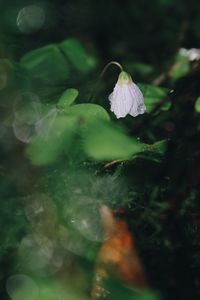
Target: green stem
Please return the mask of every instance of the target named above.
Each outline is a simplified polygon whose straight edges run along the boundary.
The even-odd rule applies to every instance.
[[[123,69],[123,68],[121,64],[116,61],[112,61],[107,64],[106,65],[103,69],[95,85],[94,89],[92,93],[92,95],[90,99],[90,103],[91,101],[92,103],[95,97],[96,93],[95,93],[100,82],[100,81],[109,67],[112,65],[117,65],[115,66],[119,67],[119,68],[122,73]]]
[[[123,69],[123,66],[122,68],[121,64],[116,61],[112,61],[110,62],[105,66],[100,75],[100,77],[101,79],[107,70],[111,65],[115,65],[119,67],[122,73]]]

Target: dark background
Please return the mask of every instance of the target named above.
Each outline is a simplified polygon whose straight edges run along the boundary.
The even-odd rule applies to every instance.
[[[34,230],[35,223],[29,220],[24,212],[28,197],[37,198],[39,194],[47,194],[56,206],[58,211],[58,220],[52,220],[51,212],[46,211],[47,226],[49,230],[57,224],[69,226],[65,222],[62,210],[64,201],[82,201],[80,195],[76,197],[77,186],[81,189],[81,193],[94,199],[102,197],[113,210],[123,209],[120,215],[129,225],[130,230],[136,238],[136,243],[148,275],[151,288],[159,292],[164,299],[199,299],[200,295],[199,185],[200,169],[200,120],[197,99],[200,95],[200,58],[192,59],[180,55],[180,49],[200,48],[200,4],[198,0],[182,1],[164,0],[102,1],[22,1],[0,1],[0,72],[7,70],[9,82],[5,89],[0,88],[0,115],[1,119],[0,136],[0,153],[1,159],[0,172],[1,192],[0,227],[0,261],[1,299],[8,299],[5,286],[8,278],[14,274],[23,273],[33,277],[41,288],[48,285],[49,293],[41,295],[42,300],[51,299],[52,291],[51,274],[45,278],[28,270],[20,262],[18,254],[21,239]],[[56,160],[53,165],[39,166],[32,164],[25,154],[26,145],[17,139],[12,130],[13,108],[17,92],[30,91],[38,94],[42,102],[51,105],[56,103],[64,89],[72,86],[80,91],[77,103],[94,102],[109,110],[108,95],[112,90],[117,78],[115,68],[110,68],[95,92],[95,100],[91,100],[96,81],[102,69],[108,62],[115,60],[120,62],[124,67],[141,86],[148,86],[156,103],[150,112],[133,120],[130,116],[117,122],[112,114],[113,121],[124,128],[130,136],[139,138],[143,143],[154,144],[159,141],[167,141],[165,150],[146,151],[136,159],[120,164],[114,164],[108,170],[104,168],[104,161],[88,160],[77,147],[71,155],[71,159],[66,168],[62,161]],[[88,56],[94,62],[92,67],[81,71],[70,65],[70,75],[57,76],[57,66],[63,64],[58,60],[53,61],[52,67],[47,63],[41,70],[56,76],[47,78],[26,73],[21,60],[24,55],[35,49],[51,44],[57,44],[70,38],[77,39],[86,50]],[[65,254],[68,264],[59,272],[73,275],[73,280],[80,282],[81,295],[88,296],[91,289],[93,272],[97,252],[101,243],[94,244],[89,241],[81,254]],[[41,28],[29,28],[29,32],[22,32],[16,22],[19,10],[28,5],[41,6],[45,12],[45,20]],[[116,293],[120,299],[143,299],[115,283],[115,278],[111,278],[111,298],[116,299]],[[154,86],[164,91],[164,96],[155,95]],[[162,101],[167,101],[171,104],[169,109],[162,109]],[[52,238],[56,240],[59,235],[56,231]],[[72,229],[72,233],[79,238],[79,234]],[[112,178],[117,178],[119,182],[113,183]],[[87,251],[91,246],[92,254]],[[69,182],[66,189],[66,177]],[[88,207],[88,215],[92,213]],[[74,291],[78,288],[72,285]],[[2,76],[0,82],[3,86]]]

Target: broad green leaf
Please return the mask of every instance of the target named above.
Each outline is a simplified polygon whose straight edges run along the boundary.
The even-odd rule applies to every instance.
[[[72,117],[60,116],[56,116],[52,123],[47,122],[41,129],[41,133],[38,133],[33,139],[30,145],[29,144],[26,150],[26,153],[33,163],[37,165],[43,165],[50,164],[54,162],[59,159],[61,155],[69,149],[73,140],[74,134],[77,128],[77,123],[76,118]]]
[[[49,81],[54,83],[58,82],[62,82],[69,78],[69,67],[65,57],[61,52],[56,44],[51,44],[46,46],[33,50],[24,55],[21,60],[21,65],[26,68],[29,72],[31,76],[39,78],[43,80],[48,83]]]
[[[147,112],[151,113],[154,108],[167,96],[167,89],[166,89],[151,85],[138,84],[144,96],[144,101],[147,108]],[[161,110],[165,110],[164,111],[169,109],[171,104],[169,100],[165,99],[165,101],[160,108]]]
[[[87,54],[87,53],[85,49],[81,44],[80,42],[74,39],[68,39],[59,44],[59,47],[62,52],[71,63],[79,72],[83,73],[87,73],[93,69],[96,63],[94,59],[94,58]]]
[[[90,125],[87,130],[83,132],[83,145],[85,151],[87,155],[96,160],[110,160],[127,158],[138,152],[142,149],[142,146],[137,140],[129,138],[120,128],[109,122],[97,120],[90,123]]]
[[[96,104],[84,103],[85,104],[81,104],[73,105],[65,109],[66,114],[71,116],[72,115],[82,119],[84,121],[82,122],[86,122],[95,119],[93,120],[99,119],[108,120],[110,119],[108,114],[106,110],[101,106]]]
[[[59,109],[64,109],[73,103],[77,97],[79,93],[77,92],[79,91],[73,88],[68,88],[70,89],[65,90],[61,96],[59,100],[57,105]]]

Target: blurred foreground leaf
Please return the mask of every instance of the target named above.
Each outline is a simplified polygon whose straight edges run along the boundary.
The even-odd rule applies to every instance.
[[[87,155],[97,160],[110,160],[127,158],[140,151],[142,148],[141,144],[137,140],[129,138],[122,130],[122,129],[109,122],[97,121],[91,125],[89,129],[85,131],[84,140],[84,148]]]
[[[67,151],[70,147],[77,127],[77,121],[75,117],[56,116],[55,120],[52,120],[52,124],[47,123],[42,126],[41,130],[42,132],[34,137],[31,143],[27,148],[26,153],[33,163],[37,165],[43,165],[52,163],[58,159],[62,155],[63,151]]]
[[[94,124],[98,120],[108,120],[109,117],[105,109],[98,105],[94,104],[77,104],[79,105],[66,106],[63,115],[58,111],[60,110],[52,109],[40,120],[35,125],[37,134],[32,139],[30,145],[28,145],[26,152],[28,156],[34,164],[39,165],[44,165],[53,163],[61,157],[61,155],[70,151],[72,146],[73,141],[76,134],[81,135],[79,134],[86,133],[81,129],[85,129],[92,124]],[[80,143],[80,139],[77,139],[75,144],[73,146],[77,148]],[[73,153],[75,150],[73,148]]]

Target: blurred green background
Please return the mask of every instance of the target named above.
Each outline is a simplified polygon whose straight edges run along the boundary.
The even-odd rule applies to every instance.
[[[129,0],[125,1],[59,0],[44,1],[0,0],[0,183],[1,208],[0,213],[0,299],[22,300],[26,299],[35,300],[85,300],[90,299],[97,254],[103,242],[103,230],[99,210],[103,204],[109,206],[117,217],[126,221],[133,235],[149,281],[150,291],[140,294],[113,276],[105,284],[108,291],[107,299],[143,300],[170,299],[200,299],[200,250],[199,233],[200,219],[199,200],[200,158],[200,6],[199,0]],[[130,116],[117,120],[110,110],[108,97],[115,85],[119,72],[116,66],[111,66],[99,81],[99,75],[106,64],[113,60],[118,61],[143,91],[147,112],[135,118]]]

